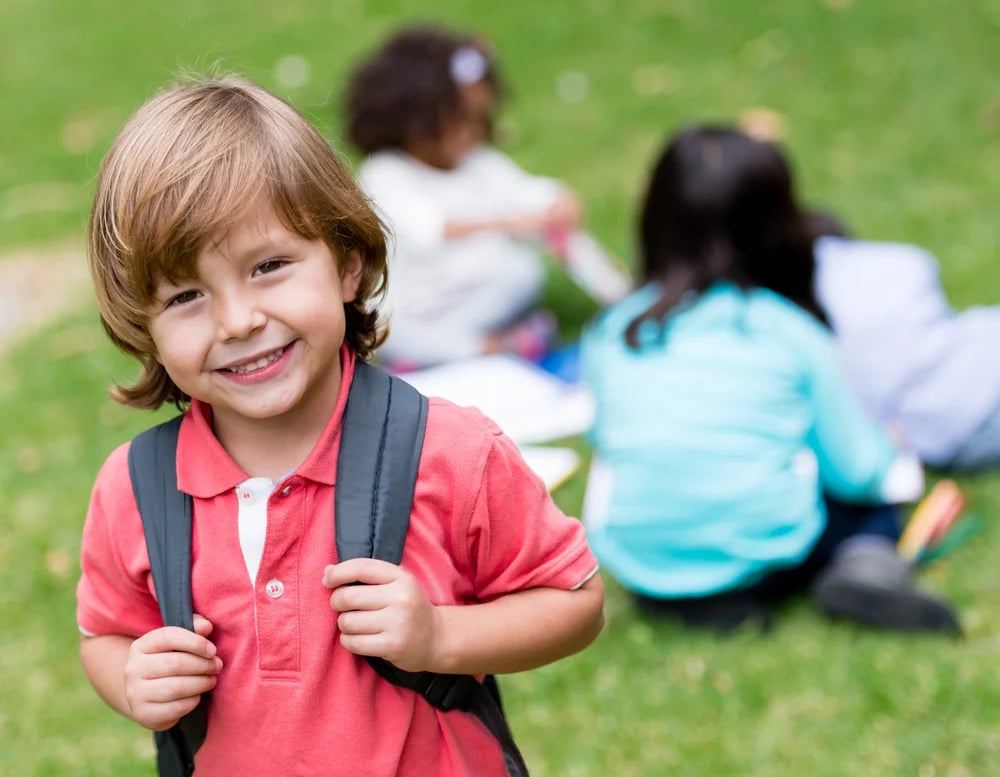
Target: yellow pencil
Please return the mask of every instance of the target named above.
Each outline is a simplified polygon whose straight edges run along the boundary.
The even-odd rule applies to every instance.
[[[932,544],[938,542],[944,535],[964,509],[965,503],[964,496],[956,483],[949,479],[944,479],[935,484],[928,495],[917,505],[898,543],[898,549],[901,556],[908,560],[914,560]]]

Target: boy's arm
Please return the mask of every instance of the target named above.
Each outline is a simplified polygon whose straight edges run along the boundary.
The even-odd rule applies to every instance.
[[[431,398],[420,466],[427,489],[424,500],[415,497],[410,529],[423,520],[451,532],[445,543],[462,594],[431,603],[420,581],[405,567],[371,559],[351,559],[324,569],[323,584],[332,590],[329,604],[337,614],[341,645],[355,654],[382,657],[403,669],[465,674],[508,673],[537,667],[582,649],[596,637],[603,624],[603,587],[596,573],[597,560],[587,546],[582,524],[558,510],[543,482],[528,467],[515,443],[477,411]]]
[[[468,605],[430,605],[418,582],[401,567],[373,559],[355,559],[327,567],[322,582],[332,590],[331,607],[337,612],[342,646],[355,654],[379,656],[408,671],[427,671],[456,674],[501,674],[534,669],[583,649],[595,639],[603,627],[603,584],[596,573],[575,590],[541,587],[509,593],[487,603]]]
[[[209,639],[213,625],[199,614],[194,615],[194,632],[174,627],[166,629],[149,585],[149,565],[141,523],[130,485],[127,456],[128,444],[123,444],[108,457],[94,484],[81,544],[81,575],[77,588],[77,623],[83,635],[80,648],[81,662],[97,693],[112,709],[154,731],[168,728],[196,705],[201,694],[215,686],[215,676],[222,666]]]
[[[436,608],[442,625],[433,671],[456,674],[499,674],[523,671],[545,665],[584,649],[597,637],[604,625],[604,593],[601,578],[596,573],[579,588],[572,590],[541,588],[512,593],[488,603],[469,606],[443,606]]]
[[[222,665],[214,646],[207,638],[213,628],[206,619],[195,615],[195,633],[175,626],[156,629],[137,639],[122,635],[82,636],[80,654],[85,671],[98,694],[112,709],[151,730],[163,730],[171,727],[198,704],[202,694],[212,689]]]
[[[133,638],[120,635],[93,636],[81,635],[80,656],[83,667],[92,685],[102,700],[118,713],[130,718],[132,717],[125,695],[124,682],[124,668]]]

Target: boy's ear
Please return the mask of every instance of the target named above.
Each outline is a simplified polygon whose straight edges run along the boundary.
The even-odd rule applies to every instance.
[[[351,250],[344,255],[341,260],[341,271],[342,299],[345,304],[355,301],[361,281],[363,272],[363,262],[361,254],[358,250]]]

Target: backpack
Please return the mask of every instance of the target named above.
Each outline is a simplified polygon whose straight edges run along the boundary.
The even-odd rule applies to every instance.
[[[338,456],[334,516],[337,560],[367,556],[398,564],[403,552],[426,421],[427,399],[409,384],[381,370],[358,361],[343,417],[340,450],[351,454]],[[164,623],[194,630],[191,589],[191,534],[193,503],[190,496],[179,491],[176,480],[176,446],[182,415],[136,435],[128,453],[129,471],[136,502],[141,515],[154,584]],[[374,670],[387,681],[421,694],[437,709],[475,714],[500,742],[510,777],[527,777],[527,768],[506,723],[494,677],[481,683],[472,676],[403,671],[381,658],[365,657]],[[204,696],[202,702],[170,730],[154,732],[159,777],[190,777],[194,769],[194,756],[207,734],[207,705]]]

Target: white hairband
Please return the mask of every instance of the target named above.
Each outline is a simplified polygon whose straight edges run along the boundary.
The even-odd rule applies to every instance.
[[[479,49],[467,45],[458,49],[452,54],[450,62],[450,74],[456,83],[463,86],[468,86],[479,82],[486,76],[488,69],[488,59]]]

